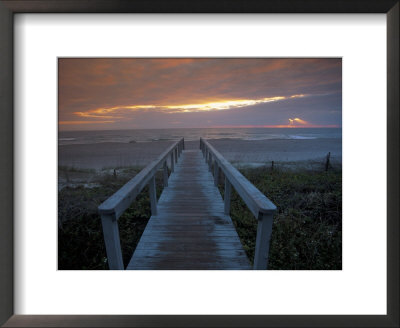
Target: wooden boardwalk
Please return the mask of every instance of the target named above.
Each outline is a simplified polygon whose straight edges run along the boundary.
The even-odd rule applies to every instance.
[[[260,270],[267,269],[270,239],[276,206],[223,157],[209,142],[200,137],[200,150],[184,150],[184,139],[182,138],[166,150],[100,205],[98,209],[102,223],[104,240],[106,248],[108,265],[111,270],[124,270],[124,266],[119,235],[118,219],[135,200],[144,187],[148,186],[152,215],[126,269],[131,270],[157,269],[168,270],[212,269],[216,270],[227,269],[252,269],[229,215],[231,203],[231,190],[234,189],[244,202],[257,221],[257,230],[254,255],[253,269]],[[164,189],[158,202],[156,196],[155,174],[162,168],[163,172]],[[216,185],[220,172],[224,177],[224,201]],[[167,162],[169,162],[172,174],[168,176]]]
[[[249,261],[243,249],[230,217],[224,213],[224,202],[217,188],[214,184],[214,179],[200,150],[184,150],[175,166],[175,170],[168,180],[168,187],[164,188],[157,205],[157,215],[152,215],[140,240],[128,266],[126,270],[161,269],[167,270],[210,269],[251,269]]]

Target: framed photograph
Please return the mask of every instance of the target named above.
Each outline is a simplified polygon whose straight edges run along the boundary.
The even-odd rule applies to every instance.
[[[115,1],[72,2],[68,1],[0,1],[1,41],[1,88],[0,231],[1,237],[0,324],[7,326],[263,326],[399,326],[398,280],[399,100],[398,93],[399,1],[302,2],[296,1],[203,3]]]
[[[58,58],[58,223],[58,270],[99,270],[104,269],[157,270],[342,270],[342,200],[342,58]]]

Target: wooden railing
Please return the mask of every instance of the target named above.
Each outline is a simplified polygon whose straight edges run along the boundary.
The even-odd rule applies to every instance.
[[[129,181],[120,189],[100,205],[98,209],[101,218],[109,268],[113,270],[124,270],[119,234],[118,223],[118,219],[123,213],[132,203],[145,186],[149,185],[149,191],[152,215],[157,215],[157,201],[155,179],[155,173],[163,166],[163,176],[164,186],[168,186],[168,173],[167,160],[170,159],[171,173],[174,172],[174,166],[184,147],[184,139],[182,138],[170,147],[156,159],[148,165],[133,178]]]
[[[231,192],[232,185],[236,191],[246,204],[249,209],[258,221],[254,261],[253,269],[267,269],[270,240],[272,230],[273,216],[276,210],[276,206],[252,184],[235,168],[208,142],[200,137],[200,148],[210,169],[214,167],[213,171],[215,185],[218,186],[219,170],[223,172],[225,179],[224,204],[224,211],[228,216],[230,212]]]

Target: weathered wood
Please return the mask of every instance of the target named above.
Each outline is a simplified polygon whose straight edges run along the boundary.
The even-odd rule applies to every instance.
[[[157,202],[155,184],[155,175],[160,166],[164,164],[164,173],[166,168],[166,161],[169,155],[174,153],[178,146],[182,144],[183,138],[170,147],[163,153],[120,189],[99,206],[98,210],[101,217],[104,238],[106,249],[109,268],[115,270],[123,270],[124,268],[122,257],[119,234],[118,223],[117,221],[120,216],[131,204],[147,183],[149,183],[149,186],[152,214],[157,215]],[[115,169],[113,174],[116,176]]]
[[[235,229],[230,223],[217,225],[214,223],[212,219],[205,217],[198,217],[194,218],[185,216],[181,216],[179,220],[172,220],[168,219],[168,223],[160,217],[158,222],[154,220],[151,224],[150,221],[145,227],[154,231],[164,231],[170,233],[177,232],[184,233],[199,232],[199,225],[203,225],[200,230],[209,233],[219,233],[220,231],[224,233],[236,233]],[[170,218],[170,216],[163,216],[165,217]]]
[[[130,261],[127,269],[165,269],[169,270],[182,269],[188,270],[193,269],[250,269],[249,262],[240,242],[239,238],[230,217],[224,214],[224,207],[222,198],[218,190],[214,185],[213,175],[208,170],[208,163],[202,162],[202,150],[184,150],[179,161],[176,166],[174,175],[170,176],[168,188],[164,189],[159,199],[157,209],[159,215],[152,215]]]
[[[221,250],[216,259],[216,261],[220,261],[224,259],[225,256],[236,257],[240,260],[245,256],[244,250]],[[176,260],[193,260],[191,254],[185,250],[179,251],[173,250],[175,251],[165,251],[169,256],[169,260],[173,259]],[[159,252],[155,249],[144,249],[142,250],[137,250],[137,255],[141,255],[139,256],[144,257],[160,258],[164,256],[163,254]],[[210,252],[206,251],[200,250],[193,253],[196,255],[196,261],[200,260],[209,262]]]
[[[151,206],[151,211],[152,215],[157,215],[157,199],[156,190],[155,177],[153,176],[150,181],[149,184],[149,195]]]
[[[180,259],[170,258],[169,260],[163,261],[164,266],[170,268],[166,270],[243,270],[245,263],[242,261],[235,258],[231,260],[224,259],[223,261],[217,259],[212,262],[208,261],[207,259],[204,261],[199,258],[190,258]],[[133,259],[130,265],[127,269],[130,270],[148,270],[158,266],[162,259],[153,257],[148,258],[146,257],[141,257],[137,259]]]
[[[175,163],[174,158],[174,153],[172,152],[170,156],[171,168],[171,173],[174,172],[174,161]]]
[[[168,185],[168,171],[167,162],[165,159],[163,166],[163,179],[164,187],[167,187]]]
[[[257,232],[255,250],[254,262],[253,269],[260,270],[267,269],[268,263],[268,258],[270,242],[271,232],[272,234],[273,218],[273,214],[261,213],[260,212],[258,220]]]
[[[99,215],[106,214],[112,214],[118,219],[123,212],[129,207],[136,197],[149,182],[150,180],[155,174],[162,164],[171,153],[175,152],[178,145],[181,141],[181,140],[174,144],[170,147],[156,159],[149,164],[132,179],[129,181],[121,188],[98,207]]]
[[[231,195],[231,184],[226,176],[225,177],[225,181],[224,200],[224,213],[227,215],[231,214],[230,213]]]
[[[270,238],[272,231],[273,215],[276,210],[276,206],[252,184],[238,171],[217,151],[206,141],[201,138],[200,142],[206,149],[206,153],[212,154],[214,161],[214,169],[220,167],[225,177],[225,186],[224,213],[229,214],[230,208],[231,186],[233,186],[258,221],[254,264],[253,269],[267,269]],[[217,175],[218,170],[215,170],[214,176]]]
[[[160,214],[152,218],[152,221],[148,223],[149,227],[153,222],[160,226],[165,225],[173,225],[188,226],[187,229],[192,229],[192,226],[201,225],[205,226],[201,230],[212,229],[220,229],[218,228],[226,229],[227,225],[230,228],[231,221],[226,221],[221,219],[224,214],[222,213],[217,216],[211,216],[206,213],[198,214],[194,216],[190,216],[190,214],[185,213],[181,214],[171,213],[162,213],[159,211]],[[197,226],[196,229],[200,229]]]
[[[206,140],[202,139],[202,141],[210,153],[221,168],[228,179],[237,192],[241,197],[255,217],[258,218],[259,212],[266,213],[274,213],[276,210],[276,206],[251,183],[235,168],[217,151]]]
[[[330,157],[331,153],[329,151],[326,157],[325,167],[325,171],[329,171],[328,170],[330,166]]]
[[[130,203],[143,188],[145,184],[149,185],[150,200],[152,215],[127,268],[128,269],[249,269],[249,263],[229,215],[231,192],[233,186],[259,221],[258,223],[254,269],[267,269],[269,245],[272,228],[273,213],[276,207],[248,181],[208,143],[201,138],[199,150],[184,150],[184,141],[182,138],[98,208],[101,215],[110,268],[123,269],[117,219]],[[168,186],[162,193],[157,205],[155,173],[163,165],[164,186]],[[225,178],[225,196],[223,201],[217,187],[219,179],[223,174]],[[171,159],[171,171],[175,173],[168,177],[167,158]]]
[[[113,215],[109,215],[103,214],[101,217],[103,232],[104,239],[106,248],[107,258],[110,271],[111,270],[123,270],[124,268],[121,249],[120,242],[119,232],[117,219]]]
[[[168,226],[156,225],[151,227],[147,227],[147,232],[141,236],[145,236],[149,239],[147,240],[163,238],[170,239],[179,239],[179,241],[183,241],[190,242],[192,238],[202,238],[204,233],[208,236],[218,238],[222,238],[229,243],[229,237],[237,238],[237,232],[233,229],[220,229],[216,230],[208,229],[193,229],[192,226],[188,229],[188,226],[177,226],[181,229],[176,229],[172,228],[172,225]]]
[[[217,162],[215,160],[214,162],[214,185],[217,186],[218,186],[219,171],[219,167]]]

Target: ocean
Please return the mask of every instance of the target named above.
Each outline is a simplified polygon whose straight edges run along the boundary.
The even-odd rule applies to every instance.
[[[80,144],[91,144],[111,142],[127,143],[161,141],[173,141],[178,140],[183,137],[187,141],[199,140],[200,136],[206,139],[230,139],[253,140],[284,139],[324,139],[331,138],[338,139],[342,138],[342,128],[181,128],[179,129],[143,129],[121,130],[83,131],[59,131],[59,136],[58,141],[59,145]]]

